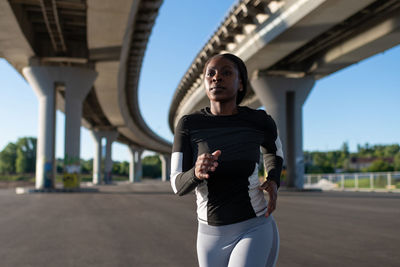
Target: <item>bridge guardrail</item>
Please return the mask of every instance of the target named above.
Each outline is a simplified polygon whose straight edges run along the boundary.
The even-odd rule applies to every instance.
[[[304,174],[304,188],[320,188],[324,190],[336,190],[369,191],[379,191],[396,192],[400,192],[400,172],[370,172],[366,173],[341,173],[319,174]]]

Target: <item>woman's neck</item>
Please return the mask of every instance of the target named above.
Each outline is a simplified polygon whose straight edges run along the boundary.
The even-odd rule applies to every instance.
[[[233,115],[238,113],[238,109],[236,103],[230,102],[226,103],[216,102],[210,102],[210,110],[213,115]]]

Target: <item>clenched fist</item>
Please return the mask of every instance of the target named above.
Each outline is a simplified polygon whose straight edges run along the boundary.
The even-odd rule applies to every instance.
[[[205,153],[198,156],[195,166],[195,176],[201,180],[210,178],[208,172],[214,172],[218,165],[217,159],[221,154],[221,150],[217,150],[211,154]]]

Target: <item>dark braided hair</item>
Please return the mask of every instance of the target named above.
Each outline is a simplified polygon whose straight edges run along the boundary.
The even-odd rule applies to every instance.
[[[229,53],[224,53],[226,54],[218,54],[213,56],[207,60],[204,66],[203,71],[203,76],[205,76],[205,73],[207,66],[212,59],[216,57],[222,57],[229,60],[234,63],[239,73],[241,81],[242,81],[242,91],[238,91],[236,100],[236,104],[239,105],[243,99],[246,94],[248,81],[248,76],[247,69],[243,61],[238,57],[234,55]]]

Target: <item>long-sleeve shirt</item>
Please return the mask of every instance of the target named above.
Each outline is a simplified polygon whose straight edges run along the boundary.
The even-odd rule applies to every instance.
[[[263,154],[263,162],[267,175],[267,179],[275,181],[279,188],[283,157],[282,147],[274,120],[263,110],[257,110],[239,106],[237,115],[213,115],[208,107],[198,112],[183,116],[178,123],[175,132],[171,165],[171,184],[175,194],[184,195],[195,189],[197,201],[197,213],[199,221],[211,225],[225,225],[242,221],[265,214],[267,207],[267,202],[262,191],[259,187],[258,164],[260,160],[260,147]],[[218,159],[218,166],[214,172],[209,172],[209,178],[201,180],[195,176],[195,164],[198,156],[204,153],[212,153],[217,150],[221,150],[221,154]]]

